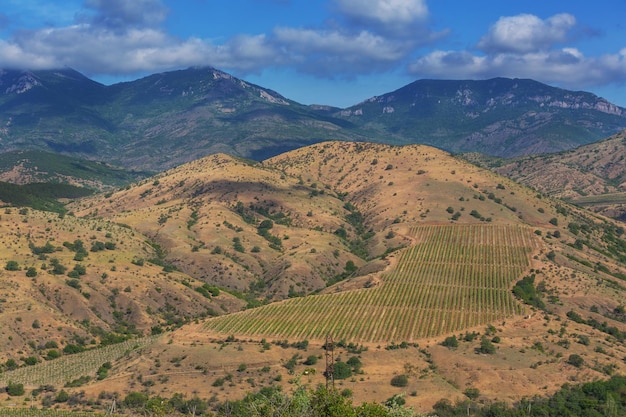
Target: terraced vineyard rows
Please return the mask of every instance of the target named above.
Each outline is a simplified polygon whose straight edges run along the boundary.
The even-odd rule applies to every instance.
[[[57,359],[37,364],[32,366],[22,367],[12,371],[0,373],[0,385],[5,385],[10,381],[14,383],[21,383],[28,387],[37,387],[41,385],[61,385],[83,376],[95,377],[97,369],[106,362],[112,362],[131,352],[146,346],[155,341],[159,335],[128,340],[123,342],[70,355],[63,356]]]
[[[378,287],[334,294],[326,294],[288,300],[259,308],[208,320],[205,325],[206,329],[236,335],[258,335],[290,339],[322,339],[330,332],[335,339],[344,339],[355,342],[409,342],[420,338],[441,335],[474,326],[498,321],[521,312],[521,308],[511,294],[512,283],[522,275],[530,265],[530,255],[536,243],[530,230],[521,226],[493,225],[431,225],[414,227],[410,233],[417,243],[403,251],[395,268],[383,277],[384,284]]]

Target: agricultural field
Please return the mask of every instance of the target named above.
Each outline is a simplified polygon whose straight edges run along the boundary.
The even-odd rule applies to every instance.
[[[409,233],[416,243],[402,252],[394,268],[382,277],[382,285],[334,294],[325,294],[293,299],[223,317],[207,320],[205,330],[238,335],[255,335],[291,339],[322,339],[329,333],[335,338],[359,342],[411,342],[421,338],[437,336],[501,320],[523,312],[523,308],[514,300],[510,290],[512,285],[530,266],[530,256],[536,245],[531,231],[523,226],[493,225],[427,225],[413,227]]]
[[[82,377],[94,378],[98,369],[107,362],[113,362],[132,352],[140,349],[154,342],[160,336],[156,335],[126,341],[70,355],[66,355],[54,360],[43,362],[32,366],[24,367],[11,371],[0,373],[0,385],[5,385],[10,382],[23,384],[25,387],[34,388],[44,385],[63,385]]]

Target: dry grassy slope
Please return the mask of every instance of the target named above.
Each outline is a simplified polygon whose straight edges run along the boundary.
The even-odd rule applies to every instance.
[[[412,224],[452,222],[447,206],[461,213],[456,223],[480,222],[468,213],[474,210],[493,222],[525,224],[540,233],[541,248],[532,261],[537,283],[543,281],[553,302],[548,302],[548,313],[535,312],[531,318],[515,317],[494,325],[501,340],[495,355],[475,355],[478,340],[462,343],[456,351],[439,345],[443,337],[420,341],[420,349],[386,351],[383,346],[371,346],[361,355],[365,374],[342,382],[339,387],[352,389],[356,401],[383,401],[393,394],[416,392],[406,397],[407,404],[425,412],[439,398],[463,398],[463,390],[471,386],[480,389],[482,400],[519,400],[522,396],[543,395],[556,391],[562,384],[604,378],[611,372],[626,373],[624,344],[589,326],[572,322],[565,315],[571,310],[626,331],[626,324],[604,316],[625,302],[624,282],[597,268],[599,263],[613,273],[626,273],[624,266],[606,251],[603,230],[617,227],[605,218],[545,197],[502,177],[459,160],[443,152],[423,146],[394,147],[369,144],[324,143],[272,158],[261,166],[221,155],[199,160],[110,195],[87,199],[73,207],[88,229],[77,234],[86,240],[93,234],[101,236],[88,217],[96,215],[123,222],[161,242],[168,249],[170,258],[196,278],[243,288],[260,274],[272,289],[280,287],[282,281],[295,282],[296,289],[321,284],[324,276],[338,272],[348,259],[356,259],[332,232],[345,221],[344,202],[331,195],[340,192],[365,215],[366,224],[376,232],[371,244],[372,253],[404,242],[402,235]],[[201,331],[201,324],[184,326],[150,349],[116,363],[109,378],[79,388],[95,395],[103,390],[123,393],[138,389],[139,375],[156,383],[146,389],[153,395],[169,396],[176,392],[220,399],[238,398],[264,384],[275,383],[279,373],[287,390],[295,387],[287,382],[292,379],[282,365],[296,351],[274,347],[265,352],[258,342],[244,341],[223,345],[224,335],[211,335]],[[271,205],[290,215],[293,227],[275,226],[271,233],[290,238],[283,241],[284,253],[274,252],[234,210],[236,202]],[[136,282],[129,248],[123,268],[106,272],[120,281],[118,287]],[[13,313],[3,328],[3,343],[10,332],[30,331],[25,308],[20,309],[21,323]],[[4,290],[7,298],[24,288],[36,294],[35,288],[19,280],[2,281],[13,285]],[[394,374],[410,373],[408,388],[392,388],[389,383]],[[323,359],[318,362],[316,376],[301,377],[301,382],[312,386],[322,381]],[[567,357],[575,352],[586,360],[582,370],[566,363]],[[589,225],[589,231],[573,235],[566,226],[573,222]],[[247,251],[242,255],[232,249],[232,237],[240,237]],[[233,378],[227,387],[212,387],[213,382],[230,374]],[[307,354],[324,355],[319,343],[313,340]],[[22,217],[16,217],[4,233],[22,226]],[[298,287],[294,269],[307,274]],[[130,293],[120,292],[120,296],[133,297],[140,293],[133,286]],[[295,373],[301,376],[307,366],[299,361]],[[220,256],[210,254],[217,244],[225,250]],[[187,299],[168,299],[182,309]],[[590,338],[589,345],[578,343],[580,334]],[[577,249],[573,245],[577,238],[589,242]],[[187,227],[194,210],[198,213],[197,222]],[[105,296],[111,291],[103,285],[97,289]],[[393,239],[384,239],[391,229],[397,233]],[[228,228],[224,222],[243,229],[239,232]],[[63,330],[68,335],[74,325],[70,322]],[[338,260],[331,254],[334,249],[341,249]],[[338,351],[344,361],[352,354]],[[223,255],[238,255],[237,263]],[[254,244],[261,248],[257,254],[250,251]],[[313,189],[325,193],[311,198]],[[159,276],[167,282],[176,275]],[[246,371],[237,371],[242,363],[247,365]],[[60,337],[50,330],[47,337]],[[554,250],[554,261],[546,258]]]
[[[449,206],[462,214],[456,223],[473,223],[481,221],[468,214],[474,209],[494,223],[524,223],[544,227],[552,216],[548,211],[542,215],[536,211],[538,205],[549,205],[549,202],[539,202],[531,191],[504,178],[453,157],[447,153],[428,146],[412,145],[402,147],[374,144],[334,142],[326,142],[297,150],[269,159],[265,164],[278,167],[291,175],[301,177],[306,183],[319,181],[336,191],[347,193],[346,200],[352,202],[366,217],[368,223],[377,231],[390,228],[402,230],[416,223],[450,222],[451,214],[446,211]],[[481,195],[488,196],[490,192],[502,200],[500,204],[490,199],[483,201],[477,198]],[[515,211],[506,208],[504,204],[514,207]]]
[[[285,298],[291,286],[293,291],[307,293],[325,287],[325,279],[342,273],[348,259],[360,266],[366,264],[363,260],[350,253],[346,244],[332,232],[345,224],[343,202],[322,188],[313,188],[311,184],[301,184],[298,179],[274,168],[218,154],[173,169],[121,191],[84,200],[72,207],[78,216],[101,216],[130,226],[157,241],[167,252],[169,261],[182,270],[204,281],[230,289],[248,290],[253,283],[268,297]],[[250,209],[250,205],[261,207],[276,215],[282,212],[290,221],[290,226],[275,223],[270,233],[281,240],[282,250],[271,249],[269,242],[257,233],[257,225],[266,217]],[[247,223],[235,208],[241,202],[245,214],[256,218],[256,223]],[[244,248],[243,253],[234,249],[234,238],[239,238]],[[222,253],[215,253],[218,246]]]
[[[261,295],[274,299],[285,298],[290,290],[300,293],[309,293],[324,287],[329,279],[343,272],[346,262],[351,260],[362,269],[357,275],[375,272],[381,268],[380,262],[368,264],[350,252],[349,246],[334,233],[340,226],[349,231],[349,240],[355,239],[355,228],[345,221],[349,211],[343,207],[347,201],[363,214],[365,229],[375,233],[366,243],[371,257],[382,255],[386,250],[411,244],[405,233],[413,224],[452,222],[453,213],[460,213],[456,223],[474,223],[487,220],[493,223],[521,223],[536,227],[553,227],[548,220],[558,216],[551,200],[538,200],[534,192],[487,170],[479,168],[431,147],[416,145],[402,147],[365,143],[327,142],[292,151],[259,164],[218,154],[183,165],[119,191],[82,200],[70,207],[79,216],[98,216],[129,225],[159,243],[167,252],[168,260],[184,272],[209,283],[236,290],[248,290],[252,283]],[[282,240],[282,250],[272,249],[267,240],[257,234],[257,225],[267,217],[250,209],[250,205],[263,208],[275,216],[282,212],[290,221],[289,225],[275,224],[270,233]],[[255,222],[248,224],[236,210],[238,202],[244,207],[244,214],[254,216]],[[245,252],[235,251],[234,238],[240,239]]]
[[[0,362],[9,357],[30,356],[41,357],[48,353],[39,347],[50,341],[56,341],[62,349],[66,343],[74,342],[74,335],[90,340],[94,337],[88,328],[98,326],[106,332],[114,331],[122,319],[144,333],[149,333],[152,326],[167,324],[167,312],[179,317],[197,317],[207,313],[208,309],[221,314],[224,309],[233,311],[241,308],[241,302],[224,293],[210,301],[181,283],[184,279],[196,286],[203,284],[181,273],[163,273],[161,268],[146,262],[144,266],[132,265],[132,259],[154,257],[153,249],[139,233],[103,220],[81,219],[70,216],[62,218],[55,214],[28,210],[24,215],[17,209],[4,209],[0,217],[0,325]],[[83,241],[88,252],[94,241],[115,243],[115,249],[89,253],[83,261],[74,261],[75,253],[63,246],[63,242],[73,242],[77,239]],[[80,289],[67,286],[67,274],[53,275],[51,261],[56,258],[69,272],[77,263],[85,267],[87,273],[79,278]],[[54,253],[35,255],[28,245],[43,247],[48,241],[57,248]],[[17,261],[20,270],[12,271],[4,269],[8,261]],[[30,278],[25,275],[28,267],[35,267],[38,276]],[[27,345],[34,342],[34,347]]]
[[[605,140],[561,153],[519,158],[494,168],[495,172],[506,176],[551,196],[584,202],[583,196],[618,195],[626,190],[626,149],[624,145],[626,137],[626,130]],[[618,217],[626,212],[624,196],[620,196],[613,204],[608,200],[592,205],[595,211],[614,217]]]

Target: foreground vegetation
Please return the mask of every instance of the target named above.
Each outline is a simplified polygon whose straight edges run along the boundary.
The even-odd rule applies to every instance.
[[[132,392],[119,402],[120,415],[172,416],[177,415],[247,417],[275,416],[322,417],[416,417],[421,415],[404,406],[404,398],[400,395],[392,396],[384,404],[370,403],[354,405],[346,392],[320,386],[313,391],[300,387],[292,394],[286,394],[278,387],[266,387],[255,393],[250,393],[243,400],[225,402],[212,407],[205,401],[195,398],[188,400],[178,393],[168,400],[157,396],[151,398],[147,395],[139,392]],[[483,404],[477,400],[480,394],[477,390],[466,391],[467,399],[453,404],[447,399],[442,399],[435,404],[434,411],[438,417],[474,416],[478,417],[567,416],[587,417],[603,416],[614,417],[626,415],[626,376],[613,376],[609,381],[597,381],[579,385],[566,385],[551,397],[524,399],[511,406],[499,402]],[[0,410],[4,417],[98,417],[104,414],[62,411],[47,409],[5,408]]]
[[[48,409],[22,408],[1,408],[0,411],[4,417],[104,417],[105,415],[115,417],[115,414],[110,414],[86,412],[76,412],[60,410]]]

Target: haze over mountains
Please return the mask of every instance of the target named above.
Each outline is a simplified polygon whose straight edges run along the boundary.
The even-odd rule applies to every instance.
[[[450,81],[420,80],[392,92],[375,97],[345,109],[322,106],[305,106],[282,96],[278,93],[246,82],[213,68],[190,68],[185,70],[156,74],[132,82],[103,86],[70,69],[40,71],[0,70],[0,151],[36,149],[113,163],[134,169],[158,171],[207,155],[220,152],[261,160],[298,147],[327,140],[355,140],[394,144],[423,143],[454,152],[479,152],[506,157],[560,151],[596,141],[626,128],[626,110],[589,93],[567,91],[529,80],[499,78],[482,81]]]

